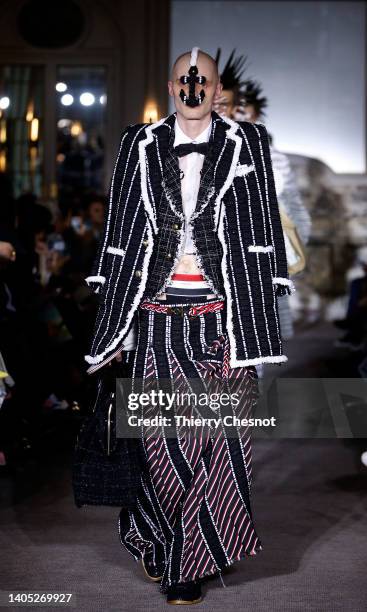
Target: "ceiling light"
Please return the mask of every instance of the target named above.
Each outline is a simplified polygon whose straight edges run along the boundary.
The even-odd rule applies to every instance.
[[[69,106],[73,104],[74,100],[73,96],[70,94],[64,94],[61,98],[61,103],[65,106]]]
[[[8,108],[10,104],[10,100],[9,97],[5,96],[0,98],[0,109],[4,110]]]
[[[80,103],[84,106],[91,106],[95,101],[95,97],[92,93],[88,92],[85,92],[80,95]]]

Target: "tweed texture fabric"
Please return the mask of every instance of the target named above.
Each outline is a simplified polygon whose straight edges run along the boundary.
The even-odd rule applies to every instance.
[[[170,283],[170,276],[180,256],[185,236],[183,226],[185,218],[183,208],[178,158],[173,149],[174,131],[170,132],[170,140],[164,167],[163,183],[164,187],[157,211],[157,217],[159,230],[148,273],[149,282],[144,295],[145,300],[158,297]],[[223,280],[221,270],[222,248],[216,232],[214,230],[214,207],[215,199],[211,197],[214,193],[214,161],[216,157],[214,146],[215,123],[209,140],[210,146],[209,152],[205,157],[201,174],[201,181],[195,211],[191,218],[191,224],[194,242],[198,249],[198,262],[213,293],[223,298],[224,294]]]
[[[119,366],[114,368],[109,368],[99,376],[94,404],[89,413],[85,416],[76,441],[72,456],[72,484],[75,503],[77,507],[88,505],[123,506],[127,508],[133,508],[136,504],[136,499],[140,484],[139,468],[146,468],[140,439],[125,439],[116,436],[115,377],[128,375],[126,367]]]
[[[197,205],[193,217],[193,234],[204,277],[220,296],[224,297],[228,306],[226,326],[229,339],[231,367],[284,362],[288,358],[283,354],[276,297],[292,292],[294,288],[288,274],[284,241],[274,183],[267,131],[264,125],[231,121],[212,112],[212,132],[213,156],[205,159]],[[176,116],[172,114],[154,124],[140,124],[128,127],[123,133],[111,183],[110,196],[103,235],[92,273],[87,281],[101,298],[89,354],[85,356],[87,363],[96,366],[103,363],[121,347],[133,324],[141,301],[153,298],[152,293],[160,289],[173,270],[179,255],[179,242],[184,233],[182,223],[178,230],[172,227],[182,215],[179,199],[179,166],[168,151]],[[155,254],[165,249],[170,258],[162,264],[156,263]],[[170,217],[163,220],[158,210],[163,201],[163,212]]]

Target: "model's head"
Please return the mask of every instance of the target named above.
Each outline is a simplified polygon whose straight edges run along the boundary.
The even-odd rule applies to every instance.
[[[168,82],[169,95],[174,98],[174,102],[177,113],[187,120],[198,120],[203,118],[207,115],[211,114],[214,97],[220,95],[222,88],[220,81],[216,62],[211,56],[206,53],[199,50],[193,58],[193,52],[186,52],[178,57],[175,62],[172,69],[171,78]],[[195,90],[190,92],[190,76],[189,71],[196,57],[195,64],[197,68]]]
[[[240,93],[240,102],[236,110],[236,114],[235,119],[238,120],[248,121],[254,123],[264,120],[265,114],[265,110],[268,104],[267,98],[261,94],[264,94],[260,83],[252,79],[248,79],[245,84],[245,86]]]
[[[239,94],[241,86],[244,84],[243,79],[243,74],[246,69],[247,57],[243,55],[235,55],[236,50],[233,49],[220,75],[220,79],[223,89],[220,95],[215,98],[213,108],[218,114],[226,117],[233,118],[236,107],[239,103]],[[219,65],[221,54],[221,49],[218,48],[215,60],[217,65]]]
[[[254,104],[238,104],[234,109],[233,116],[235,120],[240,121],[247,121],[253,123],[257,123],[261,117],[258,110]]]
[[[219,115],[224,116],[231,118],[233,115],[236,104],[235,92],[230,89],[223,89],[220,95],[215,97],[214,101],[213,108]]]

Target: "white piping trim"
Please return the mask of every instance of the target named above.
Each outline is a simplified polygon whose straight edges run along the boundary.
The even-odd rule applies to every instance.
[[[199,210],[195,212],[194,211],[191,217],[191,221],[195,220],[195,219],[201,215],[211,199],[215,193],[215,187],[211,186],[208,190],[205,198]]]
[[[115,266],[119,267],[118,274],[120,276],[123,265],[124,258],[117,258],[115,257],[112,262],[112,271],[110,268],[110,271],[106,293],[106,298],[103,310],[98,327],[95,333],[95,337],[92,346],[92,352],[97,353],[100,345],[103,341],[105,336],[108,332],[111,318],[111,309],[109,313],[107,304],[110,297],[110,291],[111,285],[115,272]],[[118,244],[122,244],[122,233],[124,225],[125,213],[128,206],[131,190],[133,186],[139,165],[139,160],[136,165],[132,179],[126,199],[126,201],[123,206],[123,217],[120,223],[120,230],[117,242]],[[128,239],[126,243],[126,249],[128,249],[132,233],[135,227],[136,218],[139,213],[141,207],[143,208],[142,213],[143,218],[146,216],[144,207],[142,204],[142,198],[140,198],[134,214],[134,217],[130,225],[130,229]],[[116,285],[113,289],[112,304],[114,300],[116,292]],[[122,312],[125,303],[126,295],[125,293],[121,307]],[[103,326],[104,331],[99,338],[99,333]],[[115,222],[118,215],[118,207],[115,214]],[[119,317],[118,326],[120,323],[120,319]],[[107,324],[105,321],[107,316]],[[99,339],[97,343],[98,336]]]
[[[85,361],[90,364],[97,364],[104,360],[105,356],[109,354],[122,340],[128,328],[141,301],[142,296],[144,292],[147,281],[148,271],[149,264],[154,244],[154,240],[150,224],[148,222],[147,227],[148,237],[149,243],[145,253],[142,269],[142,274],[141,281],[135,295],[129,314],[126,319],[125,325],[112,342],[106,348],[103,352],[96,356],[86,355],[84,357]]]
[[[121,248],[117,248],[112,246],[108,246],[107,248],[107,252],[112,254],[117,255],[123,256],[125,254],[125,250]]]
[[[272,244],[275,246],[272,212],[272,208],[275,207],[278,209],[278,217],[279,215],[278,202],[276,194],[275,185],[274,183],[275,200],[270,201],[269,190],[269,184],[274,178],[272,169],[272,165],[270,162],[269,174],[267,170],[264,156],[263,141],[261,133],[256,124],[253,124],[254,127],[259,139],[259,146],[263,169],[265,184],[265,188],[266,204]],[[264,129],[264,148],[268,150],[270,159],[271,159],[270,154],[267,129],[264,124],[260,124]],[[278,271],[277,250],[274,248],[274,259],[275,273],[279,272]]]
[[[245,130],[240,126],[240,129],[246,144],[249,153],[254,166],[254,172],[259,198],[261,209],[263,225],[264,241],[267,242],[268,240],[267,236],[268,232],[267,230],[266,215],[264,205],[263,197],[259,181],[258,172],[254,159],[254,156],[251,148],[250,143]]]
[[[234,179],[236,168],[239,158],[242,145],[242,138],[236,135],[237,130],[241,128],[238,123],[226,117],[222,117],[223,121],[229,124],[230,128],[226,133],[226,140],[233,140],[235,143],[235,147],[230,168],[226,179],[216,199],[214,206],[214,227],[217,228],[219,224],[219,205],[224,195],[229,188]],[[224,145],[223,150],[226,149]]]
[[[248,246],[248,251],[251,252],[257,252],[262,253],[273,252],[273,245],[268,245],[264,246],[260,245],[255,245],[253,244]]]
[[[85,278],[85,280],[87,283],[88,284],[92,282],[95,282],[103,284],[105,283],[106,279],[104,276],[100,275],[96,275],[94,276],[90,276]]]
[[[185,217],[183,213],[179,210],[176,207],[170,191],[166,189],[166,185],[164,180],[162,180],[161,184],[163,188],[166,197],[169,205],[173,213],[177,215],[180,219],[181,221],[185,221]]]
[[[158,229],[156,219],[152,205],[150,201],[147,186],[147,168],[146,148],[153,140],[152,130],[158,127],[167,120],[167,116],[157,122],[151,124],[146,127],[146,138],[142,140],[138,143],[139,147],[139,160],[140,164],[141,186],[141,192],[144,205],[149,219],[156,234],[158,233]]]
[[[292,280],[287,278],[279,277],[273,277],[272,280],[273,284],[277,284],[287,286],[289,286],[291,290],[291,292],[295,292],[296,290],[295,286]]]
[[[224,231],[224,207],[222,207],[218,227],[218,237],[222,245],[223,253],[221,264],[221,268],[223,277],[223,282],[226,295],[227,305],[226,327],[230,346],[230,360],[235,358],[237,351],[236,339],[235,339],[233,327],[233,301],[226,260],[228,253],[228,247],[225,240]],[[231,354],[233,350],[233,356]]]
[[[223,196],[229,188],[234,179],[236,167],[238,162],[242,145],[242,138],[234,134],[240,127],[238,123],[226,117],[221,118],[230,125],[230,129],[226,133],[226,141],[230,139],[235,141],[235,147],[232,158],[231,166],[226,179],[217,197],[214,207],[214,225],[217,230],[219,239],[222,245],[223,251],[221,266],[225,291],[227,298],[227,312],[226,323],[228,336],[230,347],[230,359],[235,359],[234,355],[237,355],[237,349],[236,340],[234,335],[233,322],[233,301],[226,262],[228,250],[224,234],[224,206],[220,206]],[[222,153],[225,148],[224,145]]]
[[[288,361],[288,356],[284,355],[275,356],[265,356],[249,359],[243,360],[239,360],[233,357],[230,357],[230,365],[232,368],[241,367],[245,367],[253,365],[259,365],[263,363],[280,363]]]

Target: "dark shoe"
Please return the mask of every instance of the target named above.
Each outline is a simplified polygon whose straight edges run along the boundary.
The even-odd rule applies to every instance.
[[[200,583],[191,582],[187,582],[168,587],[167,594],[167,603],[175,605],[183,605],[199,603],[202,599],[201,594],[201,587]]]
[[[165,568],[163,564],[154,565],[153,563],[147,560],[142,558],[142,565],[145,573],[147,577],[151,580],[155,582],[157,582],[161,581],[164,571]]]

